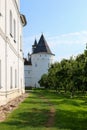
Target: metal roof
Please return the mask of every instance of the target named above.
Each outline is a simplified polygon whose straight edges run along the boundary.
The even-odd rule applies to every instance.
[[[42,34],[38,43],[39,44],[35,44],[34,42],[33,54],[38,53],[43,53],[44,52],[45,53],[54,55],[51,51],[45,39],[43,34]],[[35,42],[36,42],[36,41],[35,40]]]

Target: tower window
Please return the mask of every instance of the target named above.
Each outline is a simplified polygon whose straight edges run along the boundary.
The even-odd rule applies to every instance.
[[[37,63],[35,63],[35,67],[37,67]]]

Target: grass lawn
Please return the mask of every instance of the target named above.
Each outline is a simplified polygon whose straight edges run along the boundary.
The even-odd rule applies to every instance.
[[[37,90],[35,90],[29,93],[29,97],[25,99],[25,101],[20,104],[18,108],[12,112],[4,122],[0,123],[0,130],[87,130],[87,96],[83,97],[76,97],[72,99],[69,98],[69,96],[58,94],[51,91]],[[51,109],[52,108],[54,108],[54,114],[52,114]],[[53,124],[51,123],[54,122]],[[53,121],[52,119],[53,117]]]

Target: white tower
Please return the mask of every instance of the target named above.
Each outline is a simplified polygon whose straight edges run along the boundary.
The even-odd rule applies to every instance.
[[[40,87],[38,83],[38,82],[43,74],[47,73],[50,66],[54,61],[54,55],[51,51],[43,35],[44,34],[42,34],[38,43],[37,43],[36,39],[33,46],[32,44],[32,53],[29,57],[27,61],[27,59],[25,59],[25,64],[24,68],[25,72],[25,86],[27,87],[31,87],[29,86],[34,87]]]

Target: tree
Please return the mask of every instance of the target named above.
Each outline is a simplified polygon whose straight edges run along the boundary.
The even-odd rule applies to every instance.
[[[43,74],[41,78],[38,82],[39,83],[41,87],[49,88],[50,87],[48,81],[48,75],[47,74]]]
[[[68,90],[70,93],[71,97],[73,97],[76,91],[82,91],[84,93],[86,90],[87,92],[87,45],[86,48],[84,51],[84,53],[79,55],[75,58],[71,57],[69,60],[65,59],[64,58],[61,62],[57,62],[51,65],[48,71],[48,74],[44,74],[41,78],[40,82],[39,80],[40,86],[44,86],[46,88],[50,88],[54,89],[58,92],[62,91],[61,90],[61,89],[65,91],[65,94]]]

